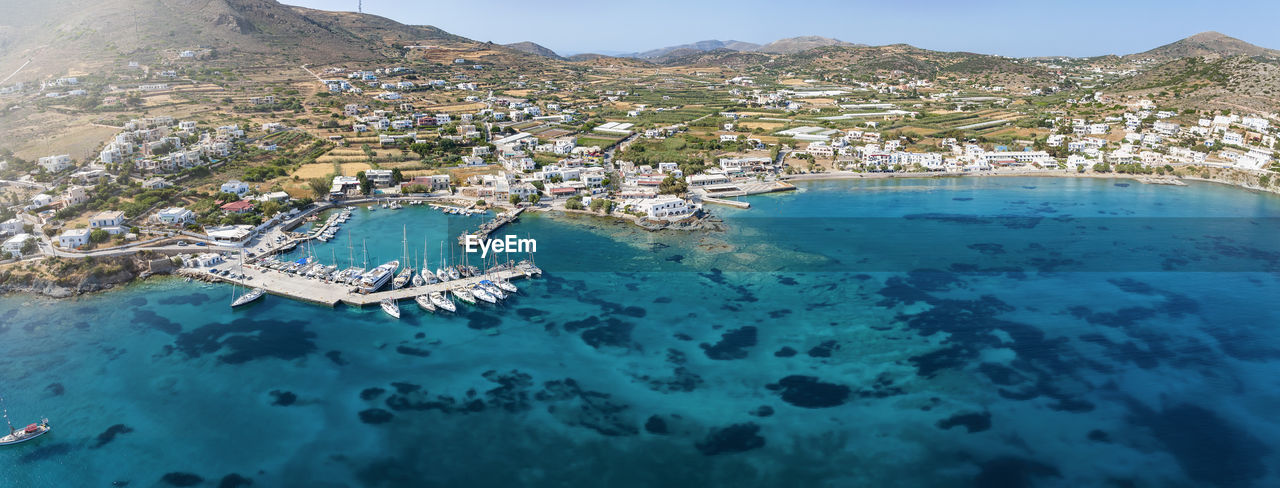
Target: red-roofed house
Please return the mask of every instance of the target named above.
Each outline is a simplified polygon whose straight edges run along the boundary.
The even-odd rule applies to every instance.
[[[241,201],[236,201],[225,204],[220,207],[224,212],[241,214],[253,211],[254,205],[250,202],[246,200],[239,200]]]

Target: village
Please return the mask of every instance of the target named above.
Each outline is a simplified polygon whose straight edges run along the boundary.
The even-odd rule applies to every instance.
[[[408,47],[437,61],[431,66],[300,67],[306,76],[257,94],[239,87],[230,113],[153,115],[121,122],[116,133],[86,154],[49,154],[25,160],[8,152],[0,166],[6,208],[0,216],[1,258],[18,259],[44,255],[92,255],[106,250],[172,246],[179,242],[238,247],[299,215],[327,205],[392,198],[441,198],[488,208],[593,213],[661,228],[713,214],[708,205],[751,206],[737,197],[795,189],[787,180],[830,177],[893,177],[1037,173],[1068,175],[1134,174],[1215,180],[1268,190],[1276,143],[1275,114],[1243,114],[1220,110],[1168,109],[1149,98],[1076,89],[1068,99],[1058,92],[1064,86],[1118,79],[1133,73],[1127,68],[1057,65],[1053,59],[1035,61],[1062,73],[1054,83],[985,82],[963,77],[924,79],[893,72],[867,77],[806,77],[796,71],[743,75],[726,69],[676,70],[642,77],[611,66],[591,83],[564,77],[501,73],[483,61],[429,47]],[[186,92],[215,93],[226,88],[189,76],[211,53],[182,48],[166,70],[145,69],[131,88],[113,84],[103,104],[131,98],[142,106]],[[90,76],[66,76],[35,86],[10,85],[4,95],[46,104],[102,92]],[[1036,97],[1057,97],[1045,107],[1022,102]]]

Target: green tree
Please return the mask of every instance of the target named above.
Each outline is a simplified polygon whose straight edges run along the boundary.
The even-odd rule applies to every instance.
[[[307,182],[308,187],[316,198],[322,198],[327,195],[330,189],[330,180],[323,178],[309,178]]]
[[[529,200],[531,204],[538,204],[541,199],[541,194],[536,193],[531,195],[530,194]]]
[[[516,194],[511,194],[509,197],[509,201],[514,207],[514,205],[518,205],[521,203],[522,199],[520,195]]]
[[[367,195],[371,193],[372,187],[371,183],[368,179],[366,175],[365,171],[359,171],[356,176],[358,180],[360,186],[360,190],[363,195]]]
[[[110,234],[106,231],[102,229],[94,229],[89,235],[89,241],[93,243],[100,243],[105,242],[110,239]]]

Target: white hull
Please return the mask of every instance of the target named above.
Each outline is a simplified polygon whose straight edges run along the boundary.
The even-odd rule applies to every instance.
[[[440,309],[452,312],[456,312],[456,306],[446,295],[440,292],[434,292],[430,294],[429,298],[434,305]]]
[[[419,295],[414,298],[415,302],[423,309],[434,313],[437,309],[437,307],[427,295]]]
[[[265,294],[265,290],[261,288],[256,288],[251,291],[235,299],[231,305],[233,308],[248,304],[261,298]]]
[[[382,310],[389,315],[397,319],[401,317],[400,309],[397,303],[391,300],[383,300],[380,305]]]

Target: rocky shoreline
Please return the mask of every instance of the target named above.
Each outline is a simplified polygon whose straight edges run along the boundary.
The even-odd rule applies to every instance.
[[[106,291],[157,275],[170,275],[179,268],[168,258],[146,259],[138,255],[94,259],[93,267],[82,272],[73,272],[62,274],[60,278],[51,279],[34,274],[10,269],[0,272],[0,295],[27,293],[53,298],[69,298],[91,293]]]

